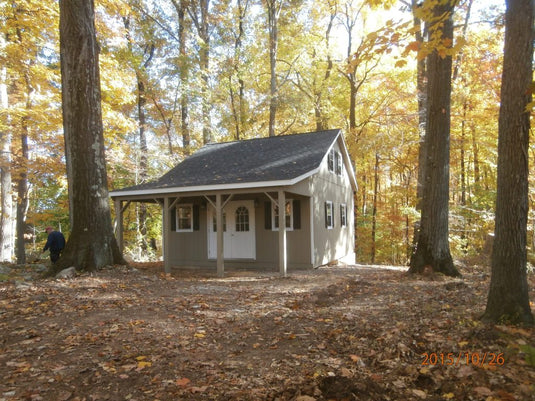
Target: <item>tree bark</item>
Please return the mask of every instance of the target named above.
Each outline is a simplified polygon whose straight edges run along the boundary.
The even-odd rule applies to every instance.
[[[13,212],[12,178],[11,177],[11,148],[12,134],[8,130],[4,131],[0,131],[0,262],[11,262],[14,251]],[[7,68],[3,65],[0,69],[0,110],[7,112],[9,106],[7,88]],[[4,39],[0,37],[0,44],[4,45]]]
[[[270,70],[270,94],[269,117],[269,137],[276,135],[275,129],[276,115],[278,107],[278,82],[276,72],[276,66],[278,47],[278,20],[281,8],[281,4],[279,4],[279,0],[268,0],[266,1],[268,16],[269,38]]]
[[[526,107],[531,101],[532,68],[535,6],[533,0],[506,0],[505,40],[503,68],[501,88],[501,103],[499,117],[497,189],[494,242],[491,263],[492,267],[491,280],[486,308],[483,319],[494,322],[534,324],[534,319],[530,307],[526,268],[527,256],[528,178],[528,154],[530,123],[530,112],[526,111]]]
[[[28,198],[28,166],[29,158],[28,135],[28,126],[27,117],[23,117],[22,122],[22,127],[20,139],[21,143],[21,153],[18,167],[19,171],[17,175],[17,196],[16,219],[16,258],[18,264],[26,264],[25,241],[24,235],[26,231],[26,215],[29,201]],[[28,102],[27,106],[28,110],[31,107],[30,102]],[[28,98],[30,88],[28,84]]]
[[[188,92],[189,68],[187,50],[187,39],[186,34],[188,30],[186,24],[187,0],[171,0],[177,14],[178,32],[179,62],[178,63],[180,88],[179,86],[180,100],[180,132],[182,139],[182,143],[184,155],[188,156],[191,152],[191,135],[189,125],[189,110],[188,106],[190,102]],[[169,154],[173,155],[170,135],[169,138]],[[170,124],[167,125],[169,134]]]
[[[373,197],[372,218],[371,241],[372,241],[371,258],[371,263],[374,264],[376,257],[376,237],[377,215],[378,194],[379,180],[379,166],[380,158],[378,153],[376,152],[375,156],[374,175],[374,188]]]
[[[113,233],[108,193],[102,119],[98,51],[94,21],[94,2],[90,0],[60,0],[60,45],[62,88],[62,105],[67,171],[69,190],[71,233],[64,251],[59,261],[48,272],[52,274],[65,267],[73,266],[81,270],[92,270],[116,263],[125,263]]]
[[[449,214],[449,164],[450,142],[450,112],[452,57],[447,54],[439,54],[438,50],[434,50],[427,57],[427,110],[425,144],[426,153],[424,190],[422,200],[421,221],[416,248],[411,258],[409,273],[421,273],[429,266],[435,271],[451,276],[461,276],[453,262],[450,251],[448,238],[449,232],[448,220]],[[436,18],[443,16],[441,29],[442,43],[448,40],[453,41],[453,11],[455,0],[450,0],[445,4],[435,6],[433,11]]]
[[[202,105],[203,137],[203,144],[207,144],[213,142],[211,123],[211,101],[209,77],[210,75],[209,67],[210,63],[210,33],[209,6],[210,0],[200,0],[197,2],[189,2],[190,15],[198,33],[200,40],[199,59],[199,63],[201,79],[201,89],[200,87]]]
[[[418,109],[418,122],[419,144],[419,163],[417,187],[417,197],[420,203],[423,196],[423,189],[425,178],[425,163],[426,157],[425,142],[426,120],[427,116],[426,69],[426,58],[422,58],[417,61],[417,87]],[[414,16],[414,27],[418,28],[415,32],[415,38],[419,43],[423,43],[424,37],[427,34],[421,30],[421,20]],[[416,0],[413,0],[413,11],[416,6]]]

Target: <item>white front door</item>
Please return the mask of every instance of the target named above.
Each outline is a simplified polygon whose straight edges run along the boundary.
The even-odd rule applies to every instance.
[[[224,252],[225,259],[253,259],[256,257],[255,236],[255,210],[253,201],[248,200],[246,201],[231,201],[223,208]],[[215,208],[209,204],[208,209],[208,256],[211,260],[217,258],[217,233]]]

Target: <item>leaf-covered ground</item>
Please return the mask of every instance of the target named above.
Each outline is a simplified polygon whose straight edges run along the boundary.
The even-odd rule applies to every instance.
[[[116,267],[66,280],[38,280],[30,265],[0,276],[0,400],[300,400],[535,400],[535,329],[485,325],[477,320],[484,309],[489,279],[489,269],[475,266],[462,268],[463,280],[435,275],[409,277],[404,270],[362,266],[321,268],[316,270],[291,272],[285,279],[273,272],[231,271],[221,280],[212,272],[177,271],[171,275],[163,275],[159,266]],[[535,299],[535,276],[530,274],[531,300]]]

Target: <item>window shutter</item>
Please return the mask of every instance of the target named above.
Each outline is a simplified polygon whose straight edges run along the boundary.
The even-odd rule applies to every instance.
[[[193,217],[193,229],[194,231],[198,231],[200,228],[200,209],[199,205],[195,204],[197,205],[193,205],[192,209]]]
[[[176,208],[174,207],[169,211],[170,217],[170,227],[171,231],[175,231],[177,230],[176,223]]]
[[[336,227],[335,226],[335,222],[336,218],[335,214],[335,206],[334,201],[330,204],[331,212],[331,216],[332,228]]]
[[[271,203],[272,202],[268,201],[264,203],[265,229],[267,230],[271,230],[272,228],[272,220]]]
[[[301,227],[301,217],[300,204],[300,200],[293,200],[293,206],[292,204],[293,212],[293,228],[294,230],[302,228]]]
[[[329,227],[328,216],[328,204],[326,201],[324,204],[325,226],[327,228]]]

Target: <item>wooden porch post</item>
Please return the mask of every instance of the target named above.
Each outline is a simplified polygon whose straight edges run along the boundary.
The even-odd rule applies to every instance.
[[[164,261],[164,270],[166,273],[170,273],[169,247],[170,223],[170,215],[169,211],[170,207],[169,202],[169,197],[165,196],[164,200],[162,216],[163,221],[162,222],[162,236],[163,240],[162,243],[163,248],[162,253]]]
[[[223,220],[223,214],[222,195],[218,193],[216,196],[216,215],[217,237],[217,274],[220,278],[224,276],[224,243]]]
[[[278,217],[279,229],[279,271],[281,276],[286,277],[287,271],[287,251],[286,228],[286,221],[285,214],[286,210],[285,203],[285,194],[283,190],[278,190],[278,207],[279,213]]]
[[[122,254],[123,251],[124,244],[123,241],[123,216],[122,201],[116,198],[115,203],[116,225],[115,229],[115,233],[116,239],[119,249]]]

